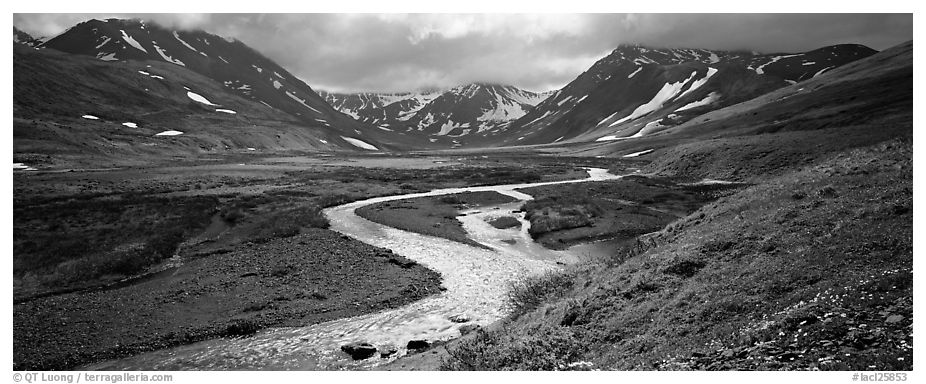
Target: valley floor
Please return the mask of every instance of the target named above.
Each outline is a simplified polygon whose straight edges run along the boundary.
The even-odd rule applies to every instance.
[[[538,161],[531,167],[522,167],[515,158],[405,156],[401,158],[306,156],[278,157],[243,156],[231,159],[198,160],[143,168],[61,172],[17,171],[14,180],[14,369],[63,369],[210,338],[245,336],[266,327],[304,325],[392,308],[442,291],[440,275],[403,257],[327,230],[322,208],[364,198],[460,186],[580,178],[586,173],[576,166],[616,166],[612,160]]]
[[[535,240],[552,249],[601,239],[610,248],[560,272],[531,278],[513,287],[510,300],[515,310],[510,317],[461,338],[397,360],[382,369],[551,370],[578,369],[712,369],[907,370],[912,369],[912,138],[898,134],[878,144],[821,153],[793,164],[782,164],[772,173],[753,172],[740,184],[697,184],[690,175],[666,172],[590,184],[538,187],[524,190],[537,198],[523,206]],[[308,324],[395,307],[441,291],[439,275],[409,260],[329,231],[320,209],[369,197],[411,193],[439,188],[582,178],[588,165],[628,174],[649,161],[533,155],[530,160],[499,153],[486,155],[376,157],[248,156],[99,171],[53,172],[17,171],[14,177],[14,367],[18,369],[62,369],[208,338],[243,336],[265,327]],[[411,200],[370,206],[360,214],[387,224],[465,242],[470,241],[453,218],[474,204],[500,203],[499,196],[479,194]],[[747,170],[755,162],[743,161],[739,167]]]

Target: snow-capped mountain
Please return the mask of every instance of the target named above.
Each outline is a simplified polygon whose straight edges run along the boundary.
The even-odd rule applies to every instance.
[[[797,54],[762,54],[751,52],[714,51],[701,49],[677,49],[653,48],[637,45],[622,45],[518,120],[510,124],[507,134],[498,141],[501,145],[546,143],[566,141],[618,140],[663,130],[702,113],[746,100],[781,87],[814,77],[841,65],[869,56],[877,51],[860,45],[837,45]]]
[[[326,100],[340,111],[353,116],[359,120],[377,125],[383,129],[427,136],[430,142],[459,146],[472,140],[503,132],[511,122],[523,116],[553,92],[536,93],[508,85],[473,83],[455,87],[445,91],[432,91],[417,93],[383,94],[370,93],[342,94],[322,93]]]
[[[139,82],[138,77],[165,83],[177,81],[175,73],[194,73],[210,80],[219,86],[222,92],[205,92],[201,86],[182,84],[174,89],[183,101],[196,103],[187,93],[200,95],[213,110],[228,109],[237,111],[237,119],[264,121],[266,125],[251,124],[254,130],[266,130],[274,134],[276,141],[286,140],[286,134],[272,132],[279,125],[297,125],[313,132],[307,136],[319,137],[320,147],[332,150],[346,149],[359,151],[416,148],[429,141],[421,137],[379,129],[373,125],[361,122],[334,109],[309,86],[288,71],[240,41],[220,37],[200,30],[186,31],[174,30],[140,20],[107,19],[82,22],[39,46],[40,51],[56,57],[63,52],[73,57],[88,57],[104,66],[88,66],[85,60],[75,60],[83,70],[98,70],[109,65],[114,68],[130,67],[135,78],[115,81],[131,88],[126,91],[153,92],[150,85]],[[249,107],[229,108],[214,100],[238,100],[250,101]],[[299,141],[290,146],[274,141],[273,147],[316,149],[316,145],[301,145],[306,141]],[[100,102],[113,103],[128,102],[110,98],[116,94],[106,93]],[[206,145],[201,148],[234,148],[238,146],[227,143],[219,146]],[[33,73],[36,78],[49,77],[50,73]],[[229,141],[238,141],[241,137],[229,135]],[[24,111],[33,106],[22,105]],[[25,104],[34,101],[23,98]],[[253,116],[259,109],[262,113]]]
[[[36,47],[90,57],[97,62],[131,67],[137,74],[163,81],[165,65],[180,71],[189,71],[214,81],[228,94],[200,95],[209,100],[245,99],[261,108],[239,105],[239,109],[255,111],[264,108],[280,116],[280,121],[294,121],[307,129],[317,129],[325,145],[362,150],[400,148],[451,148],[463,146],[493,146],[622,140],[663,132],[704,113],[748,100],[782,87],[816,77],[844,64],[872,55],[875,51],[860,45],[838,45],[801,53],[760,54],[756,52],[653,48],[637,45],[621,45],[559,91],[536,93],[505,85],[476,83],[458,86],[451,89],[403,93],[318,93],[291,73],[240,41],[226,39],[206,32],[173,30],[139,20],[108,19],[83,22]],[[31,42],[30,37],[14,28],[14,41]],[[199,94],[196,88],[182,91]],[[257,118],[243,113],[239,118]],[[225,109],[220,105],[212,105],[214,110]]]
[[[173,30],[140,20],[107,19],[103,20],[91,20],[78,24],[45,43],[40,47],[76,54],[92,56],[102,61],[117,62],[128,60],[143,60],[163,62],[187,69],[210,78],[223,85],[228,91],[296,117],[308,127],[331,127],[344,133],[346,137],[366,136],[363,140],[374,141],[383,137],[372,127],[336,111],[308,85],[280,66],[240,41],[221,37],[202,31],[187,31]]]
[[[320,95],[334,108],[359,120],[372,124],[393,124],[399,121],[406,121],[429,102],[441,95],[442,91],[436,90],[429,91],[397,93],[330,93],[323,91],[319,91]]]

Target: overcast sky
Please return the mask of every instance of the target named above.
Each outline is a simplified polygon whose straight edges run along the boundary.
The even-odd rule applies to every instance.
[[[857,43],[881,50],[913,38],[913,16],[907,14],[553,14],[147,14],[14,14],[14,25],[35,36],[53,36],[79,22],[93,18],[138,17],[180,29],[202,29],[221,36],[237,38],[274,60],[314,88],[335,91],[399,91],[433,87],[447,87],[476,81],[510,84],[529,90],[540,91],[560,88],[621,43],[639,43],[653,46],[756,50],[762,52],[787,52],[802,51],[839,43]]]

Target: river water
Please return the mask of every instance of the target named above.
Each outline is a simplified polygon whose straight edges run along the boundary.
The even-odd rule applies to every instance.
[[[528,224],[521,213],[511,213],[532,196],[516,190],[529,187],[616,179],[620,177],[599,168],[588,168],[589,178],[576,180],[443,189],[420,193],[373,198],[330,208],[324,211],[331,224],[331,229],[375,246],[387,248],[441,273],[446,291],[399,308],[302,327],[270,328],[248,337],[214,339],[105,362],[82,368],[88,370],[314,370],[363,369],[386,363],[406,354],[405,346],[409,340],[446,340],[460,336],[459,328],[468,324],[488,325],[507,315],[506,296],[510,284],[527,276],[544,273],[575,262],[579,256],[576,250],[555,251],[547,249],[532,241],[527,232]],[[356,208],[375,203],[420,197],[479,191],[493,191],[516,198],[517,202],[482,207],[464,212],[459,218],[472,238],[491,249],[478,248],[448,240],[404,231],[368,221],[353,213]],[[376,357],[355,361],[339,350],[341,345],[357,341],[368,342],[377,346],[394,345],[399,352],[389,358]],[[497,229],[485,222],[499,216],[516,216],[522,223],[521,228]]]

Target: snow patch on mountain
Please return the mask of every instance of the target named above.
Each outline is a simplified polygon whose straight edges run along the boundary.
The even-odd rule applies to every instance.
[[[105,54],[101,52],[96,57],[101,60],[104,61],[118,61],[118,58],[115,57],[115,53],[113,53]]]
[[[358,139],[349,137],[341,136],[342,139],[355,146],[364,149],[377,151],[379,149],[378,148],[370,144]]]
[[[648,123],[636,133],[628,138],[637,138],[641,137],[655,129],[665,127],[657,120]]]
[[[642,151],[636,152],[622,156],[624,158],[631,158],[636,157],[650,153],[654,151],[654,149],[648,149]]]
[[[184,66],[186,65],[181,61],[179,59],[175,59],[168,55],[165,50],[160,47],[159,46],[156,41],[152,41],[153,46],[160,56],[166,61],[177,65]]]
[[[759,66],[759,67],[754,68],[754,71],[758,74],[764,74],[764,72],[763,68],[766,66],[776,62],[780,60],[780,59],[800,56],[803,54],[793,54],[791,55],[775,56],[768,62]]]
[[[552,110],[546,110],[544,114],[539,117],[532,120],[525,124],[524,125],[525,127],[530,125],[540,120],[541,120],[554,113],[554,111]]]
[[[288,91],[285,91],[285,94],[292,99],[298,102],[307,108],[311,109],[313,111],[318,114],[321,114],[321,112],[307,104],[306,104],[305,100],[301,99],[295,95]]]
[[[477,118],[477,121],[507,121],[519,118],[527,113],[522,107],[521,103],[513,102],[502,95],[496,94],[496,98],[494,102],[495,106],[494,108],[490,107],[487,109],[483,110],[483,114]]]
[[[701,100],[695,101],[685,105],[675,110],[674,112],[678,112],[702,106],[708,105],[718,100],[720,96],[720,94],[716,92],[712,92]]]
[[[628,79],[633,77],[644,68],[642,66],[638,66],[636,70],[627,76]]]
[[[703,78],[699,79],[692,83],[690,87],[680,95],[677,97],[680,99],[689,93],[699,88],[707,82],[712,76],[718,72],[716,68],[709,67],[707,73]]]
[[[130,36],[123,30],[119,29],[122,35],[123,40],[135,48],[147,54],[148,52],[141,44]]]
[[[188,97],[193,100],[200,103],[212,106],[218,106],[218,104],[214,104],[204,97],[198,94],[188,90],[187,95]]]
[[[111,38],[107,36],[103,36],[104,38],[104,40],[95,47],[95,49],[99,49],[106,44],[111,41]]]
[[[13,163],[12,168],[13,166],[13,170],[28,171],[36,171],[37,169],[30,166],[28,166],[23,163]]]
[[[639,106],[635,110],[625,117],[613,122],[608,125],[610,127],[635,119],[650,113],[662,107],[668,101],[674,98],[684,87],[684,86],[695,77],[697,73],[695,70],[686,80],[675,83],[666,83],[649,102]],[[599,125],[612,118],[621,111],[618,111],[599,122]]]
[[[815,73],[812,77],[814,78],[833,68],[835,68],[835,66],[830,66],[825,68]]]
[[[598,138],[594,141],[598,142],[607,141],[612,141],[628,139],[625,137],[619,137],[615,135],[609,135]]]
[[[172,33],[176,40],[177,40],[189,49],[202,55],[203,56],[208,57],[208,55],[198,50],[189,44],[180,37],[177,31],[172,31]]]
[[[458,123],[451,120],[446,121],[448,122],[443,123],[440,130],[436,135],[441,136],[447,135],[450,132],[457,128],[464,128],[469,127],[469,123]]]
[[[155,134],[155,136],[173,136],[182,135],[183,133],[184,132],[173,130],[167,130],[169,131],[165,131]]]

